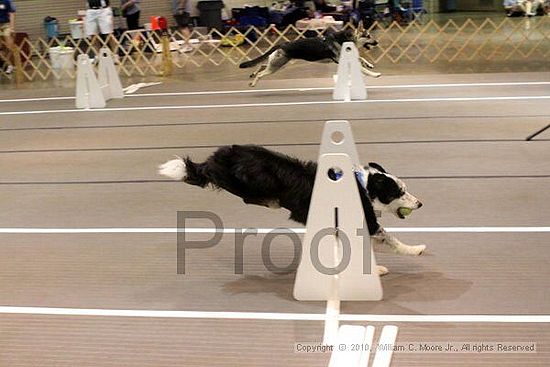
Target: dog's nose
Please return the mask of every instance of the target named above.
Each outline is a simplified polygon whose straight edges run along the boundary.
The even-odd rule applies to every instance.
[[[420,208],[424,205],[420,202],[418,202],[418,204],[417,208]]]

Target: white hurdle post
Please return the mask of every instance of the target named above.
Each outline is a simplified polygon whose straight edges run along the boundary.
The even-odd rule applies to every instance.
[[[84,54],[79,55],[77,61],[76,103],[76,108],[104,108],[108,99],[119,98],[123,98],[124,94],[118,73],[115,67],[111,51],[107,48],[101,48],[99,55],[99,60],[98,73],[97,77],[88,55]]]
[[[90,60],[87,54],[80,54],[77,59],[77,69],[76,92],[76,108],[102,108],[106,106],[106,102],[101,90]]]
[[[340,305],[340,300],[349,300],[374,301],[382,299],[382,287],[376,268],[376,263],[372,246],[364,247],[372,242],[365,225],[364,213],[357,186],[354,169],[361,167],[350,126],[348,121],[328,121],[323,131],[316,175],[307,221],[305,235],[303,240],[301,261],[298,267],[294,287],[294,296],[297,300],[310,301],[327,301],[323,344],[334,345],[338,336]],[[330,168],[340,170],[343,175],[335,182],[327,175]]]
[[[365,225],[365,219],[353,168],[361,166],[348,121],[327,121],[323,133],[317,170],[302,248],[301,261],[297,270],[293,295],[299,301],[326,301],[338,308],[340,300],[374,301],[382,299],[382,288],[379,276],[376,271],[376,263],[372,246],[366,246],[371,240]],[[343,174],[337,182],[330,179],[327,172],[332,168],[339,168]],[[366,233],[357,233],[363,229]],[[330,268],[335,271],[325,271]]]
[[[363,76],[361,70],[361,65],[359,59],[359,53],[354,43],[352,42],[344,42],[341,49],[335,85],[333,92],[333,99],[346,101],[355,100],[363,100],[367,99],[367,92],[363,80]]]

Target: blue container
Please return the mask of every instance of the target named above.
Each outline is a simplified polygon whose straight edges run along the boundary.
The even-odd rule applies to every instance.
[[[58,25],[58,21],[56,20],[52,20],[50,21],[44,21],[44,25],[46,34],[48,38],[53,38],[58,36],[59,34]]]

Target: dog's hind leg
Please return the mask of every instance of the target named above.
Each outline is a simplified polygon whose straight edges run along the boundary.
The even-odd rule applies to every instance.
[[[254,87],[260,79],[275,72],[290,61],[283,50],[277,50],[269,56],[267,64],[265,68],[257,73],[254,78],[249,84],[250,87]]]
[[[385,245],[389,247],[391,251],[397,254],[404,255],[409,255],[416,256],[420,255],[425,251],[426,247],[425,245],[420,245],[412,246],[404,244],[395,237],[387,233],[381,228],[372,238],[376,241],[375,245]]]

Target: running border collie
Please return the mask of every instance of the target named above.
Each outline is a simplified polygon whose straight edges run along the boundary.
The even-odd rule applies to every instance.
[[[277,71],[293,59],[298,59],[313,62],[334,61],[332,62],[339,63],[341,47],[344,42],[354,42],[356,46],[359,50],[363,48],[369,49],[379,43],[371,37],[368,31],[359,26],[355,31],[348,29],[337,32],[327,32],[327,36],[301,39],[284,43],[273,47],[265,53],[254,59],[241,63],[238,68],[246,68],[254,66],[268,58],[267,63],[261,65],[249,77],[254,79],[249,83],[249,87],[254,87],[260,79]],[[361,68],[363,73],[368,76],[377,78],[382,74],[369,70],[374,68],[373,64],[364,58],[360,57]]]
[[[290,211],[290,219],[302,224],[306,224],[316,173],[317,163],[312,161],[304,161],[255,145],[232,145],[221,147],[202,163],[195,163],[189,157],[173,159],[159,166],[159,174],[180,181],[203,188],[209,186],[227,191],[241,198],[247,204],[261,205],[271,208],[284,208]],[[408,246],[386,232],[379,224],[375,214],[376,210],[391,213],[402,219],[406,218],[403,212],[408,213],[421,207],[422,203],[407,191],[406,185],[397,177],[388,173],[377,163],[370,163],[366,166],[357,168],[356,179],[369,233],[377,245],[387,245],[394,253],[409,255],[421,255],[425,249],[424,245]],[[386,274],[389,270],[379,265],[377,270],[380,275]],[[330,173],[336,176],[336,172]]]

